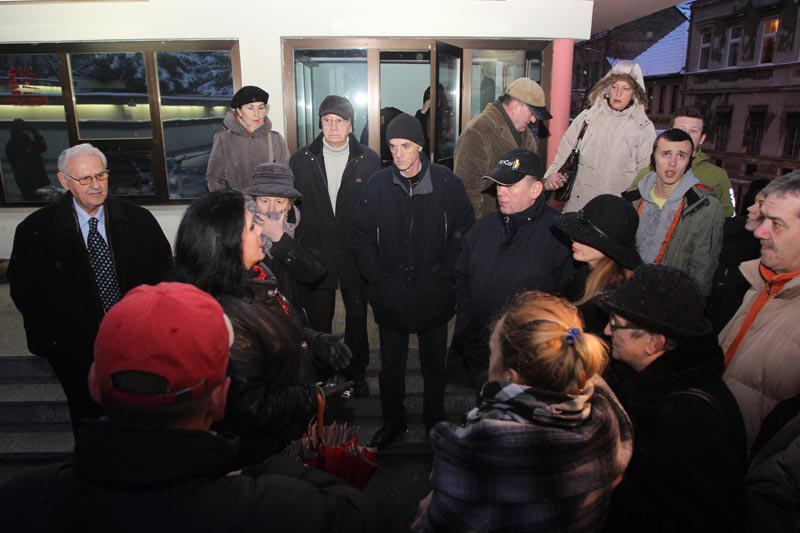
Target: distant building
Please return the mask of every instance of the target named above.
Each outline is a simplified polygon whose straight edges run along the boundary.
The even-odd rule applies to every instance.
[[[733,0],[696,0],[692,5],[692,11],[685,92],[685,104],[700,107],[707,115],[707,140],[703,148],[711,161],[725,168],[739,194],[754,178],[774,178],[800,167],[800,35],[798,31],[798,4],[796,0],[751,0],[744,2]]]

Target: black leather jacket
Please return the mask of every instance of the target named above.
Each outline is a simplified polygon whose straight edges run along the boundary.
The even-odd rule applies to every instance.
[[[317,405],[315,380],[311,356],[308,349],[309,343],[317,332],[304,328],[300,316],[277,289],[277,280],[272,275],[259,276],[253,271],[247,271],[243,280],[252,296],[221,295],[218,299],[233,324],[234,336],[228,373],[232,381],[224,420],[218,429],[233,432],[241,436],[239,459],[241,465],[254,464],[273,454],[281,451],[292,440],[302,436]]]

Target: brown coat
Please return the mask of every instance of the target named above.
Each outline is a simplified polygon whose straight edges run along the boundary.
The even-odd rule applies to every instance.
[[[516,148],[524,148],[536,153],[538,149],[537,141],[527,127],[522,134],[522,145],[518,146],[505,118],[494,102],[490,104],[468,124],[457,141],[455,151],[454,172],[463,182],[477,219],[496,210],[496,199],[482,193],[481,178],[496,166],[502,154]]]

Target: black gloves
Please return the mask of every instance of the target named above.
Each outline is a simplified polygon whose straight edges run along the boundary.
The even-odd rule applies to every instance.
[[[353,356],[352,352],[343,341],[344,333],[335,334],[315,332],[312,339],[311,346],[311,352],[317,364],[321,366],[329,366],[335,370],[342,370],[348,366]]]

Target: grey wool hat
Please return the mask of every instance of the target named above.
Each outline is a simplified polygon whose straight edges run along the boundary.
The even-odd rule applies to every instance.
[[[413,142],[420,146],[425,147],[425,142],[422,127],[419,120],[406,113],[401,113],[394,118],[389,124],[386,129],[386,141],[393,139],[405,139]]]
[[[265,196],[302,199],[302,195],[294,186],[295,179],[292,171],[288,166],[277,163],[265,163],[258,166],[252,177],[252,184],[240,192],[254,197]]]

